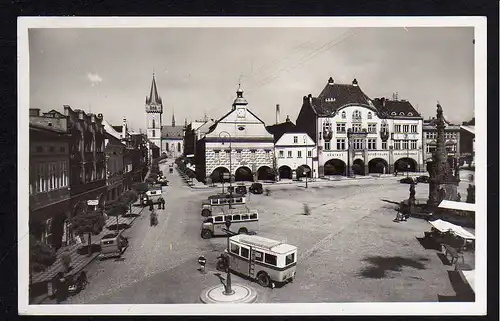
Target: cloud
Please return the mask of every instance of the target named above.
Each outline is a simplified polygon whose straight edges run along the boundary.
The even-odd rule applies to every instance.
[[[102,78],[96,73],[95,74],[91,73],[87,73],[87,77],[93,84],[102,82]]]

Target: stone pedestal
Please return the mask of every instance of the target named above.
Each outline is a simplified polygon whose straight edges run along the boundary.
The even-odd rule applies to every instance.
[[[250,286],[246,285],[238,284],[234,284],[230,287],[233,291],[233,294],[228,295],[224,294],[225,289],[223,285],[219,285],[213,286],[202,291],[200,298],[201,301],[206,304],[216,304],[239,303],[255,303],[257,299],[257,293],[255,289]]]

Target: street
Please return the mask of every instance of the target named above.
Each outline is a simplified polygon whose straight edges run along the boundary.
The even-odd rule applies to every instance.
[[[429,224],[423,220],[411,219],[407,222],[394,223],[395,205],[383,200],[398,202],[408,197],[408,185],[399,183],[397,177],[311,183],[308,189],[303,188],[304,184],[271,186],[272,196],[252,195],[247,196],[248,207],[259,209],[259,235],[286,242],[298,246],[299,254],[296,280],[276,289],[264,288],[249,280],[233,275],[233,283],[251,284],[258,292],[258,303],[302,302],[437,301],[437,295],[450,295],[455,294],[446,273],[447,268],[433,251],[425,250],[416,239],[429,229]],[[123,233],[129,237],[130,245],[121,259],[97,260],[87,267],[89,284],[85,290],[64,302],[72,304],[142,304],[199,303],[200,292],[205,288],[220,283],[214,274],[216,258],[226,247],[226,239],[222,237],[205,240],[200,237],[201,214],[200,209],[201,200],[219,191],[212,189],[191,189],[184,184],[175,169],[173,174],[166,174],[170,182],[164,194],[167,209],[159,211],[159,225],[149,226],[149,210],[146,208],[130,229]],[[207,258],[207,274],[200,274],[197,259],[201,254]],[[416,198],[425,198],[428,193],[428,184],[417,184]],[[303,215],[303,203],[308,203],[312,215]],[[163,173],[168,173],[168,162],[159,165]]]

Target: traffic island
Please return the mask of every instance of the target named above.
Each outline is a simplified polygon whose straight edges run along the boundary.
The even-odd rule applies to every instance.
[[[201,301],[206,304],[214,304],[237,303],[255,303],[257,299],[257,293],[255,289],[247,285],[237,284],[233,284],[231,288],[232,292],[231,294],[225,294],[225,289],[224,285],[220,284],[220,285],[213,286],[203,290],[200,296]]]

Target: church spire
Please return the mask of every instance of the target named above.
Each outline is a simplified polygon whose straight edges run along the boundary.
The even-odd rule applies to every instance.
[[[151,105],[162,105],[162,101],[161,98],[158,93],[155,77],[155,73],[153,71],[153,77],[151,86],[150,93],[148,97],[146,97],[146,104]]]

